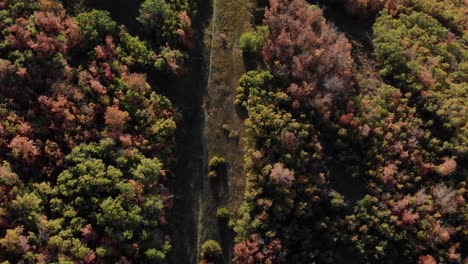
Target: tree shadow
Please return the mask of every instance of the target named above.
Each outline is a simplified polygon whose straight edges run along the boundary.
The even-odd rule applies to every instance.
[[[243,53],[243,61],[246,71],[246,72],[258,69],[259,65],[257,56],[252,55]]]
[[[235,104],[237,105],[235,105],[235,110],[238,117],[242,120],[244,120],[248,118],[248,112],[246,108],[240,105]]]
[[[224,263],[231,263],[230,253],[234,246],[234,240],[235,234],[233,230],[229,226],[229,219],[219,219],[218,217],[218,228],[221,246],[223,250],[223,255]]]
[[[215,172],[217,176],[210,179],[210,186],[216,206],[219,206],[223,197],[224,194],[228,194],[229,192],[228,181],[228,167],[227,163],[223,163],[225,164],[221,164],[216,168]]]
[[[263,20],[265,11],[265,7],[267,4],[265,3],[258,3],[259,7],[255,9],[254,15],[253,19],[254,25],[261,25],[263,24]],[[265,2],[267,1],[261,0],[257,1],[260,2]]]

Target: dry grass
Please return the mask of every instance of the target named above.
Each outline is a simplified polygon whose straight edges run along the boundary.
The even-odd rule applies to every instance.
[[[211,24],[207,27],[205,43],[207,48],[207,58],[209,70],[207,93],[205,100],[206,117],[205,132],[208,155],[208,160],[214,156],[226,158],[227,168],[225,175],[219,175],[217,179],[210,180],[205,176],[202,198],[201,219],[201,240],[217,238],[221,241],[225,250],[224,258],[227,262],[230,258],[230,253],[226,252],[228,248],[232,248],[232,241],[227,234],[223,234],[223,228],[216,219],[216,211],[218,207],[226,207],[232,212],[236,212],[243,199],[245,183],[245,176],[243,162],[243,148],[241,139],[244,133],[243,121],[239,116],[234,105],[234,101],[239,78],[245,71],[242,53],[239,46],[239,40],[242,33],[251,30],[253,4],[251,0],[216,0],[215,12]]]

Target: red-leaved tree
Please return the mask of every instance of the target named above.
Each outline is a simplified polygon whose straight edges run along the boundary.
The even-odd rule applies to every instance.
[[[264,24],[269,27],[270,33],[267,37],[263,51],[264,59],[270,66],[275,74],[281,76],[292,84],[288,91],[297,102],[306,102],[311,103],[327,117],[340,99],[345,98],[351,89],[352,81],[352,61],[351,52],[352,46],[343,34],[339,34],[329,25],[323,16],[322,11],[303,0],[270,0],[270,7],[265,14]]]

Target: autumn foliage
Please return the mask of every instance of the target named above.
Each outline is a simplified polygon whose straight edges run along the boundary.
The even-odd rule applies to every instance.
[[[232,203],[215,204],[217,222],[235,233],[234,241],[228,241],[232,235],[210,240],[211,228],[199,237],[198,251],[200,264],[217,263],[229,258],[236,264],[317,263],[415,263],[423,264],[467,263],[468,225],[467,157],[468,149],[468,56],[467,51],[468,13],[467,0],[346,0],[340,1],[258,0],[256,12],[265,15],[234,43],[219,32],[224,51],[243,56],[252,69],[240,77],[234,104],[244,122],[240,134],[244,165],[242,171],[228,163],[231,157],[213,156],[204,164],[211,187],[224,181],[228,170],[246,179],[243,201],[236,212]],[[204,14],[193,0],[143,0],[135,20],[136,31],[118,25],[107,11],[88,9],[86,1],[77,1],[73,16],[56,0],[0,0],[0,263],[167,263],[172,248],[171,233],[175,226],[170,210],[180,202],[185,210],[187,197],[174,197],[169,179],[173,176],[176,157],[175,139],[180,117],[177,107],[199,110],[198,106],[173,105],[159,89],[190,72],[191,50],[197,47],[196,27],[204,24],[190,16]],[[230,253],[225,245],[234,245]]]
[[[466,48],[463,42],[466,32],[463,14],[466,10],[461,1],[425,1],[413,0],[365,1],[361,0],[337,1],[335,6],[342,3],[352,18],[337,22],[362,23],[354,17],[369,18],[365,23],[373,23],[372,44],[375,52],[362,47],[351,31],[357,46],[354,53],[349,41],[328,23],[319,7],[300,0],[270,0],[262,23],[266,33],[259,63],[259,70],[248,72],[241,77],[235,104],[246,108],[249,117],[245,120],[247,149],[245,157],[247,185],[243,204],[240,208],[234,229],[237,235],[233,263],[346,263],[349,257],[342,249],[355,255],[358,263],[463,263],[466,259],[466,224],[467,220],[466,161],[466,75],[462,72],[466,63]],[[276,240],[282,245],[272,261],[267,258],[267,246]],[[242,37],[252,43],[258,35],[256,31]]]
[[[273,72],[291,82],[288,92],[295,100],[296,104],[306,103],[311,104],[327,116],[331,115],[334,107],[348,95],[352,86],[352,70],[351,45],[344,35],[337,33],[335,29],[327,24],[321,10],[316,7],[311,6],[305,1],[274,0],[270,2],[270,8],[266,11],[264,24],[268,26],[270,31],[263,49],[263,56],[266,62],[270,64]]]
[[[80,13],[77,18],[69,16],[60,3],[53,1],[15,1],[2,2],[0,10],[0,140],[0,261],[11,263],[98,263],[130,261],[143,262],[164,261],[171,247],[169,238],[162,226],[167,224],[166,216],[168,208],[172,205],[171,194],[162,184],[170,173],[169,161],[173,160],[173,143],[177,115],[170,101],[156,92],[148,83],[144,74],[133,72],[137,69],[155,68],[156,55],[148,43],[130,35],[122,27],[120,33],[107,12],[94,10]],[[157,231],[160,235],[152,236]]]
[[[324,244],[340,245],[341,241],[335,231],[343,224],[343,220],[326,221],[343,214],[337,209],[342,206],[339,196],[328,192],[329,172],[325,165],[324,152],[319,127],[324,123],[330,124],[339,122],[339,114],[353,116],[347,112],[348,101],[353,89],[353,60],[351,56],[351,45],[345,36],[339,33],[327,22],[319,8],[301,0],[289,1],[280,1],[272,0],[266,11],[262,30],[266,32],[261,60],[266,69],[248,72],[241,77],[236,102],[240,106],[245,107],[248,113],[248,118],[245,122],[248,143],[246,155],[247,179],[247,188],[244,202],[239,211],[239,218],[234,229],[237,234],[233,263],[307,263],[317,259],[329,259],[331,249]],[[336,199],[336,215],[330,216],[327,208],[332,199]],[[330,226],[326,230],[318,227],[323,224]],[[313,249],[318,249],[316,254],[307,254]]]

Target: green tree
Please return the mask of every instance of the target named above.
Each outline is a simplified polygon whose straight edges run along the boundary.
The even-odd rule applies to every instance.
[[[137,20],[139,21],[145,31],[152,36],[155,41],[160,45],[168,42],[175,45],[179,37],[178,30],[183,27],[180,17],[181,12],[188,10],[188,5],[186,0],[171,1],[161,0],[145,0],[141,6]]]
[[[95,237],[107,237],[116,243],[111,248],[106,244],[97,244],[106,250],[106,255],[112,259],[122,256],[136,260],[140,258],[134,246],[135,242],[141,250],[149,250],[145,256],[149,259],[154,259],[153,249],[162,252],[158,255],[167,253],[167,247],[158,247],[165,242],[159,238],[149,235],[158,231],[160,217],[164,216],[165,210],[162,198],[158,194],[158,182],[161,170],[161,163],[156,159],[149,159],[133,148],[131,156],[122,155],[122,149],[112,139],[103,139],[99,143],[83,144],[73,149],[70,155],[66,157],[68,168],[58,176],[56,185],[53,190],[53,197],[51,201],[51,207],[54,212],[59,215],[71,237],[78,239],[82,236],[83,229],[86,225],[90,225],[96,233]],[[69,241],[62,231],[57,239]]]
[[[129,66],[134,66],[140,69],[150,68],[153,66],[154,62],[155,55],[150,45],[145,41],[140,40],[139,36],[132,36],[123,29],[121,29],[120,36],[120,42],[117,48],[117,52],[119,53],[122,62]]]
[[[269,29],[265,26],[261,26],[263,27],[257,27],[256,31],[249,32],[243,33],[240,39],[240,46],[244,53],[248,55],[258,56],[261,55],[261,51],[262,51],[264,43],[265,43],[265,35],[267,34],[268,30]]]
[[[111,18],[109,12],[101,10],[97,10],[93,9],[93,10],[86,12],[80,13],[76,18],[77,23],[78,23],[80,30],[83,35],[83,48],[87,50],[93,48],[98,45],[104,43],[107,36],[115,36],[117,33],[117,24]]]

